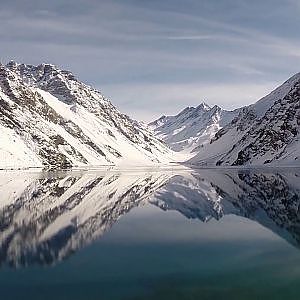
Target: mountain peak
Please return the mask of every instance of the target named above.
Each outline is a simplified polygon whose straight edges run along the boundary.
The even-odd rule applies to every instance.
[[[6,66],[0,65],[0,72],[1,105],[0,114],[0,133],[8,142],[0,146],[0,167],[40,167],[45,166],[61,168],[67,168],[72,166],[126,164],[134,162],[149,164],[172,161],[171,151],[151,134],[144,126],[118,111],[116,107],[98,91],[75,78],[71,72],[62,70],[51,64],[41,64],[36,66],[18,63],[11,61]]]
[[[196,108],[196,110],[203,110],[207,111],[211,109],[211,107],[207,104],[204,102],[200,103]]]
[[[42,77],[45,81],[47,75],[48,77],[51,76],[51,77],[59,75],[66,76],[70,77],[67,79],[71,79],[75,80],[75,78],[71,72],[69,71],[60,69],[59,67],[53,64],[47,63],[43,63],[36,65],[20,63],[18,63],[12,60],[8,63],[7,63],[5,67],[10,70],[18,74],[23,80],[30,79],[31,83],[33,82],[31,81],[38,81],[42,79]]]
[[[176,115],[165,118],[162,117],[155,121],[149,124],[157,136],[165,142],[175,151],[193,152],[197,147],[201,147],[205,144],[209,142],[216,132],[222,127],[233,120],[233,118],[237,116],[238,111],[224,111],[218,106],[211,107],[204,102],[202,102],[196,107],[189,106]]]

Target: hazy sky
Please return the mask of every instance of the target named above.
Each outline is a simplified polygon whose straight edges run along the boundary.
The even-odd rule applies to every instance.
[[[35,64],[49,62],[70,70],[80,79],[98,88],[122,111],[137,119],[150,120],[163,114],[174,114],[186,106],[197,105],[203,101],[230,109],[256,101],[292,75],[300,71],[300,41],[299,36],[300,14],[300,0],[114,0],[47,0],[0,0],[0,24],[1,60],[4,64],[11,59],[21,62]]]

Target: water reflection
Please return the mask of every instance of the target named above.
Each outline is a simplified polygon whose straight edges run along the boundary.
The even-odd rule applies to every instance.
[[[14,267],[36,264],[48,265],[57,263],[100,237],[113,226],[121,216],[138,206],[153,205],[162,209],[178,211],[187,218],[197,219],[206,222],[212,219],[219,220],[226,215],[237,215],[256,221],[294,245],[299,247],[300,239],[299,218],[300,170],[278,171],[205,170],[153,171],[123,172],[64,172],[48,174],[42,173],[1,173],[0,178],[0,262]]]

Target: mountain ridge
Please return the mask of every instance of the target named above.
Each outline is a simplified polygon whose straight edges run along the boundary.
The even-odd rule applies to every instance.
[[[153,131],[155,135],[169,145],[172,150],[180,152],[181,151],[187,153],[192,153],[197,151],[199,147],[202,147],[210,141],[219,130],[221,128],[230,122],[233,118],[237,116],[239,109],[231,111],[223,109],[217,105],[211,107],[203,102],[195,107],[191,106],[187,107],[176,115],[172,116],[163,116],[156,120],[148,124]]]
[[[204,149],[200,149],[199,153],[188,162],[193,164],[210,165],[234,165],[239,166],[243,165],[282,164],[290,165],[297,163],[300,156],[299,134],[300,114],[299,102],[300,84],[300,73],[297,73],[269,94],[259,100],[255,103],[242,108],[238,116],[227,125],[216,133],[215,137],[211,141]]]
[[[0,168],[49,167],[60,168],[89,165],[140,164],[169,163],[172,159],[173,153],[141,125],[116,109],[108,99],[103,96],[100,92],[86,84],[81,82],[69,71],[62,70],[52,64],[41,64],[37,66],[21,64],[12,61],[5,65],[0,65],[0,129],[2,138],[0,138]]]

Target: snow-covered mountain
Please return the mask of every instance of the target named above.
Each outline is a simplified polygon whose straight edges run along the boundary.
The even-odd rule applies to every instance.
[[[98,91],[76,79],[72,73],[62,70],[50,64],[43,64],[36,66],[21,64],[10,62],[5,66],[0,64],[0,168],[49,167],[64,167],[90,165],[133,164],[140,164],[167,163],[174,157],[172,152],[162,143],[136,121],[121,113]]]
[[[196,107],[188,107],[175,116],[163,116],[149,124],[149,127],[154,131],[155,135],[166,143],[175,151],[182,151],[186,153],[190,152],[196,154],[199,149],[209,142],[220,129],[232,121],[238,114],[240,110],[229,111],[221,109],[219,106],[209,107],[206,103],[202,103]]]
[[[299,164],[300,158],[300,145],[299,141],[300,123],[300,72],[292,77],[271,93],[257,102],[242,109],[237,117],[232,120],[232,122],[217,132],[215,136],[209,144],[199,150],[198,154],[189,161],[193,164],[210,165],[252,165],[273,164],[290,165]]]

